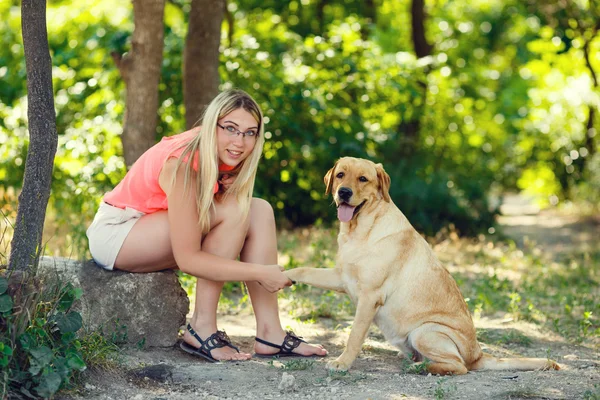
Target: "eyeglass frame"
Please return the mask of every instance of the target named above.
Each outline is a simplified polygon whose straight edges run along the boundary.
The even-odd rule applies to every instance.
[[[229,125],[226,127],[222,125],[219,123],[217,123],[217,126],[221,128],[225,131],[228,136],[233,137],[233,133],[235,133],[237,137],[239,137],[241,133],[243,140],[248,134],[248,132],[254,132],[254,135],[248,136],[255,139],[259,136],[259,134],[258,130],[255,131],[251,129],[245,132],[243,132],[233,126]],[[232,128],[234,130],[233,132],[228,129],[228,128]]]

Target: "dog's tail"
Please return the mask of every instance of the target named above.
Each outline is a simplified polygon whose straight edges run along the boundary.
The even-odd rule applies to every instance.
[[[560,370],[560,365],[550,359],[534,358],[496,358],[487,354],[483,354],[483,356],[471,366],[470,370],[519,370],[523,371],[532,370]]]

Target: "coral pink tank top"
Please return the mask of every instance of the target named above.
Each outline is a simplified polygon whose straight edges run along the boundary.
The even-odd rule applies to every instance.
[[[168,209],[167,196],[160,186],[158,181],[160,173],[166,161],[172,157],[177,158],[181,156],[186,144],[190,142],[198,133],[199,126],[180,134],[164,138],[144,153],[134,164],[120,183],[111,191],[105,194],[103,200],[110,205],[121,208],[129,207],[147,214]],[[229,171],[234,168],[227,165],[219,165],[219,171]],[[215,194],[218,190],[218,184],[213,188]],[[197,158],[194,163],[194,169],[197,169]]]

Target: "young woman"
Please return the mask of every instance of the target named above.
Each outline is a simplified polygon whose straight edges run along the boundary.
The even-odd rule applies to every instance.
[[[286,355],[327,355],[321,345],[310,345],[293,334],[282,329],[278,314],[277,291],[291,284],[277,263],[276,233],[273,210],[266,201],[252,197],[256,173],[264,142],[262,113],[257,103],[246,93],[240,90],[230,90],[221,93],[208,105],[202,120],[202,125],[175,136],[164,138],[140,157],[116,188],[105,195],[95,218],[87,233],[92,256],[103,268],[139,272],[148,272],[177,268],[197,278],[195,309],[181,344],[183,350],[212,361],[249,359],[252,355],[238,351],[224,332],[217,330],[217,304],[224,281],[245,281],[250,295],[256,318],[257,330],[254,350],[257,356]]]

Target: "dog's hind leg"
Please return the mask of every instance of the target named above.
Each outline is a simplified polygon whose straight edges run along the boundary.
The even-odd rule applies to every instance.
[[[450,374],[457,375],[462,375],[467,373],[468,371],[455,343],[449,336],[435,328],[435,324],[425,324],[409,334],[409,340],[412,346],[426,361],[428,371],[433,374],[446,375]]]

